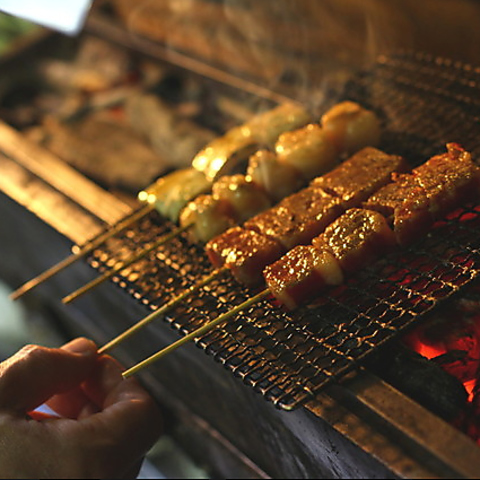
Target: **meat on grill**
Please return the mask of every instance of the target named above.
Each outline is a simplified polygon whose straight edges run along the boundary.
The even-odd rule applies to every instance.
[[[373,185],[379,186],[385,184],[398,168],[404,169],[404,162],[399,157],[388,155],[376,149],[366,148],[352,157],[347,162],[350,167],[348,171],[365,173],[363,167],[366,159],[373,160],[374,164],[382,168],[374,168],[371,175],[359,175],[349,183],[357,187],[357,192],[350,187],[348,199],[328,193],[318,186],[317,180],[310,186],[284,200],[277,206],[257,216],[245,223],[244,229],[255,233],[265,239],[269,239],[287,251],[297,245],[310,243],[314,237],[322,233],[324,229],[350,206],[353,200],[360,202],[364,197],[366,191],[371,191]],[[230,230],[207,243],[206,252],[210,258],[215,257],[215,266],[225,265],[230,268],[238,280],[253,286],[262,276],[262,268],[266,265],[261,261],[266,255],[257,244],[255,251],[249,251],[250,245],[246,244],[235,245],[236,237]],[[344,167],[340,166],[327,174],[333,184],[336,180],[337,171],[340,178],[347,181]],[[243,265],[235,263],[237,258],[241,260],[247,257],[252,260],[252,264],[257,266],[256,270],[249,269],[248,273],[242,271]],[[237,255],[227,263],[226,259],[233,248]],[[357,168],[356,162],[361,164],[363,168]],[[259,258],[258,262],[253,261],[255,257]],[[251,280],[246,281],[251,274]],[[358,191],[362,192],[361,196]]]
[[[354,271],[371,260],[391,249],[396,245],[395,237],[386,220],[380,213],[360,208],[355,208],[349,210],[326,228],[324,233],[313,239],[312,245],[321,251],[329,251],[336,259],[344,272]]]
[[[434,156],[422,165],[415,169],[411,173],[394,177],[394,182],[381,189],[365,202],[365,207],[373,209],[385,214],[393,226],[399,245],[407,245],[427,231],[435,221],[460,204],[477,196],[480,191],[480,168],[474,164],[470,154],[458,145],[452,143],[447,145],[447,152],[443,154]]]
[[[310,186],[286,198],[278,205],[254,217],[245,223],[245,228],[255,231],[266,237],[276,240],[288,250],[297,245],[309,243],[312,238],[322,232],[324,228],[344,211],[341,200],[325,192],[321,188]]]
[[[240,227],[234,227],[209,242],[207,250],[207,254],[213,266],[217,268],[225,266],[229,268],[237,280],[247,285],[254,286],[262,281],[262,271],[265,266],[271,264],[281,256],[285,251],[280,244],[251,230],[247,230]]]
[[[304,128],[297,130],[283,133],[279,138],[275,146],[275,149],[279,164],[285,164],[291,166],[300,173],[305,180],[309,181],[334,167],[338,162],[338,153],[335,146],[322,128],[317,124],[310,124]],[[321,159],[321,168],[318,160]]]
[[[449,144],[447,153],[433,157],[409,175],[394,175],[394,183],[386,186],[366,201],[364,205],[371,205],[379,211],[356,208],[347,211],[326,228],[324,233],[312,240],[312,248],[296,247],[288,252],[273,264],[266,267],[264,271],[264,279],[271,293],[289,308],[296,308],[329,285],[339,285],[341,281],[332,262],[336,264],[344,275],[358,270],[398,244],[404,243],[420,236],[420,230],[414,231],[411,225],[426,228],[420,225],[420,220],[426,217],[430,219],[429,224],[452,208],[458,207],[464,201],[480,194],[480,168],[473,163],[469,154],[456,144]],[[393,219],[394,233],[382,213]],[[405,220],[410,221],[408,228],[400,222]],[[317,289],[314,284],[314,278],[318,278]],[[325,259],[320,262],[322,268],[317,267],[320,258]],[[302,263],[300,259],[303,254],[306,258]],[[322,263],[327,261],[328,269]],[[294,270],[298,262],[298,271]]]
[[[293,309],[320,293],[325,286],[333,286],[340,285],[343,281],[343,275],[357,270],[381,253],[389,249],[395,244],[394,235],[383,216],[377,212],[361,209],[350,209],[330,225],[323,234],[313,240],[311,246],[297,246],[273,264],[266,267],[264,271],[264,279],[271,293],[288,308]]]
[[[263,189],[257,183],[250,181],[243,175],[239,174],[231,176],[224,176],[216,182],[214,184],[212,189],[213,199],[221,202],[225,202],[229,204],[233,213],[232,220],[238,223],[242,223],[253,216],[271,206],[271,202]]]
[[[305,180],[295,168],[287,163],[283,162],[279,162],[276,155],[273,151],[262,149],[257,152],[250,157],[247,172],[247,178],[258,185],[262,186],[269,197],[276,203],[304,186]]]
[[[335,145],[331,135],[336,133],[340,137],[353,135],[356,150],[368,145],[376,144],[379,138],[377,132],[379,123],[374,113],[368,111],[356,104],[350,104],[349,111],[356,105],[354,114],[343,114],[342,121],[329,122],[329,134],[318,124],[311,123],[301,128],[283,133],[276,141],[273,152],[263,149],[251,156],[246,176],[237,175],[227,178],[223,178],[213,185],[212,192],[213,201],[229,201],[236,216],[231,221],[241,222],[264,210],[282,198],[296,191],[311,179],[328,171],[338,162],[341,154],[345,153],[342,146]],[[198,220],[206,225],[207,219],[201,218],[204,210],[188,204],[187,209],[191,212],[180,217],[180,226],[187,226],[185,218],[194,223]],[[214,237],[207,235],[208,231],[218,232],[224,223],[220,218],[220,225],[212,225],[211,229],[203,228],[204,237],[195,236],[195,240],[206,242]],[[210,216],[207,220],[215,223],[215,218]],[[265,206],[267,197],[269,202],[268,207]],[[194,228],[194,233],[198,233],[199,229]],[[359,122],[359,118],[368,120]],[[224,139],[228,141],[228,134]],[[198,201],[193,199],[194,204]]]
[[[222,233],[235,225],[234,216],[231,205],[225,201],[217,201],[210,195],[200,195],[195,202],[190,202],[188,206],[183,209],[180,218],[181,225],[193,225],[193,232],[196,238],[212,238]]]
[[[321,292],[324,287],[340,285],[343,281],[343,275],[339,263],[329,251],[319,250],[311,245],[299,245],[290,251],[279,260],[265,268],[264,279],[271,293],[282,303],[292,310],[305,301],[309,301],[312,297]]]
[[[379,144],[381,136],[381,126],[380,121],[376,115],[372,112],[351,101],[345,101],[334,106],[322,116],[321,123],[322,127],[335,145],[340,153],[350,155],[367,145],[374,146]]]
[[[320,187],[331,194],[341,198],[346,208],[356,207],[365,200],[378,189],[391,181],[392,173],[405,171],[407,167],[405,160],[399,156],[389,155],[373,147],[367,147],[351,157],[334,170],[314,180],[312,185]]]

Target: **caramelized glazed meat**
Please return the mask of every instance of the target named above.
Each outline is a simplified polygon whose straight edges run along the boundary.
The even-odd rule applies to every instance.
[[[356,270],[381,254],[393,247],[396,243],[394,234],[384,217],[377,212],[363,209],[350,209],[325,229],[324,233],[314,239],[311,244],[319,250],[330,252],[339,263],[344,272],[350,272]]]
[[[433,223],[433,219],[428,207],[428,201],[425,190],[420,184],[415,176],[408,174],[404,174],[393,177],[393,182],[386,185],[368,199],[364,204],[365,208],[379,212],[387,218],[389,224],[394,226],[395,233],[398,243],[402,245],[408,244],[412,239],[426,233]]]
[[[382,188],[365,202],[365,207],[378,211],[386,215],[393,225],[398,244],[407,245],[428,231],[434,221],[465,201],[479,194],[480,170],[473,162],[470,155],[456,144],[449,144],[447,153],[435,156],[409,174],[396,176],[393,183]]]
[[[266,265],[269,265],[279,258],[285,252],[280,244],[253,231],[240,228],[235,226],[209,242],[206,246],[206,252],[212,264],[217,268],[227,266],[238,281],[249,286],[254,286],[262,281],[262,271]]]
[[[339,199],[326,193],[321,188],[309,187],[285,199],[278,205],[258,215],[245,223],[245,228],[253,230],[282,244],[287,250],[297,245],[310,243],[313,237],[321,233],[324,229],[328,225],[341,214],[344,210]]]
[[[326,191],[341,198],[345,204],[345,208],[351,208],[359,205],[378,189],[391,181],[392,173],[405,171],[406,167],[405,161],[401,157],[397,156],[389,155],[375,148],[367,147],[354,155],[330,172],[314,180],[312,184],[322,188]]]
[[[447,144],[447,153],[435,156],[430,159],[424,164],[413,170],[413,174],[421,186],[425,189],[429,202],[429,207],[431,212],[436,218],[473,196],[478,194],[480,190],[480,169],[473,162],[470,154],[457,144]]]
[[[340,285],[343,281],[343,275],[338,262],[329,252],[321,251],[311,246],[297,246],[273,264],[266,267],[264,271],[264,279],[271,293],[289,309],[293,309],[308,301],[314,296],[320,294],[324,287]]]
[[[394,174],[392,177],[392,182],[381,188],[367,199],[363,205],[365,208],[377,211],[383,215],[389,220],[393,221],[394,213],[405,201],[412,201],[416,198],[421,197],[425,197],[425,191],[415,177],[410,174],[402,174],[398,175]]]
[[[251,261],[258,255],[262,258],[266,256],[272,257],[270,249],[267,256],[263,254],[263,244],[268,249],[274,245],[287,251],[298,245],[310,243],[314,237],[321,234],[325,228],[345,211],[345,206],[362,197],[365,191],[373,189],[372,182],[368,182],[364,179],[356,181],[345,176],[344,166],[340,166],[335,169],[330,178],[335,179],[334,172],[340,170],[339,177],[361,189],[362,195],[354,191],[352,187],[347,190],[352,193],[346,202],[343,197],[328,193],[314,184],[284,199],[279,205],[259,214],[244,224],[244,229],[232,229],[222,235],[213,239],[207,246],[207,252],[214,265],[223,264],[230,251],[235,251],[235,258],[239,258],[241,263],[245,257]],[[374,170],[382,172],[382,181],[387,181],[387,171],[389,177],[394,170],[403,164],[398,157],[390,156],[376,150],[373,159],[381,158],[381,167]],[[348,163],[353,169],[348,171],[358,171],[356,164],[357,160],[363,167],[369,155],[354,156]],[[240,273],[235,274],[237,278],[250,278],[250,272],[243,273],[242,266],[238,266],[235,262],[227,263],[227,267],[235,267]],[[245,239],[255,239],[255,243],[251,243]],[[253,248],[257,249],[253,253],[249,250]],[[381,175],[377,175],[377,184]]]
[[[271,293],[288,308],[293,309],[319,295],[326,286],[340,285],[343,281],[343,275],[359,269],[381,253],[395,245],[394,235],[388,226],[385,219],[378,213],[361,209],[352,209],[346,212],[328,227],[324,233],[315,239],[310,246],[299,246],[294,248],[273,264],[266,267],[264,271],[264,279]]]

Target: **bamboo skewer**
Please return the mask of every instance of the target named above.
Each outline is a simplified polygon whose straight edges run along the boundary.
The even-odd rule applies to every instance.
[[[270,293],[270,289],[265,289],[253,297],[247,300],[238,306],[233,308],[228,312],[220,316],[170,345],[143,361],[122,373],[122,377],[126,379],[136,374],[141,370],[151,365],[177,349],[187,343],[206,334],[216,327],[227,321],[238,313],[266,298]]]
[[[103,354],[117,346],[124,341],[132,336],[142,328],[150,323],[157,318],[165,314],[189,296],[206,285],[210,283],[228,269],[224,267],[213,271],[210,275],[208,275],[194,285],[184,291],[163,305],[146,317],[108,343],[98,350],[98,354]]]
[[[154,210],[155,206],[153,204],[149,204],[122,220],[111,228],[87,243],[83,247],[75,246],[73,250],[73,254],[69,256],[31,280],[27,282],[10,295],[10,300],[16,300],[48,280],[90,253],[114,235],[118,233],[145,216],[149,213]]]
[[[110,279],[131,265],[144,258],[150,253],[188,229],[190,229],[193,225],[191,224],[180,227],[161,237],[149,247],[144,250],[140,253],[130,258],[124,263],[118,267],[111,270],[98,277],[64,298],[62,300],[63,304],[68,304],[79,298],[106,281]]]

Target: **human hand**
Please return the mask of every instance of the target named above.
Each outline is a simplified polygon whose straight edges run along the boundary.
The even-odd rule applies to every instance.
[[[134,379],[123,380],[121,366],[108,356],[98,357],[95,343],[82,338],[73,341],[60,349],[51,349],[35,346],[27,346],[11,358],[0,364],[0,478],[135,478],[138,473],[143,457],[161,433],[161,421],[159,409],[150,397]],[[45,403],[63,418],[59,418],[33,412],[37,408]]]

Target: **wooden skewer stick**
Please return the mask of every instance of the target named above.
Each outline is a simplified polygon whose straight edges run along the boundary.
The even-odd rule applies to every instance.
[[[155,354],[131,368],[123,372],[122,376],[126,379],[134,375],[143,369],[149,366],[180,347],[186,343],[201,337],[219,325],[227,321],[241,311],[253,305],[267,297],[270,293],[270,289],[266,289],[239,305],[233,308],[228,312],[220,316],[177,341]]]
[[[169,233],[161,237],[149,247],[144,250],[140,253],[131,257],[120,266],[109,271],[98,277],[64,298],[62,300],[63,304],[68,304],[79,298],[101,284],[110,279],[131,265],[144,258],[150,253],[193,226],[193,223],[176,229]]]
[[[145,216],[155,208],[154,204],[149,204],[122,220],[111,228],[87,243],[83,247],[75,246],[73,250],[73,254],[58,263],[31,280],[27,282],[10,295],[10,300],[16,300],[30,291],[37,287],[77,261],[90,253],[115,234],[120,232],[138,220]]]
[[[121,334],[98,350],[98,354],[103,354],[117,346],[125,340],[132,336],[142,328],[150,323],[157,318],[165,314],[189,296],[214,280],[224,272],[228,270],[225,266],[214,271],[195,284],[160,307],[152,313]]]

